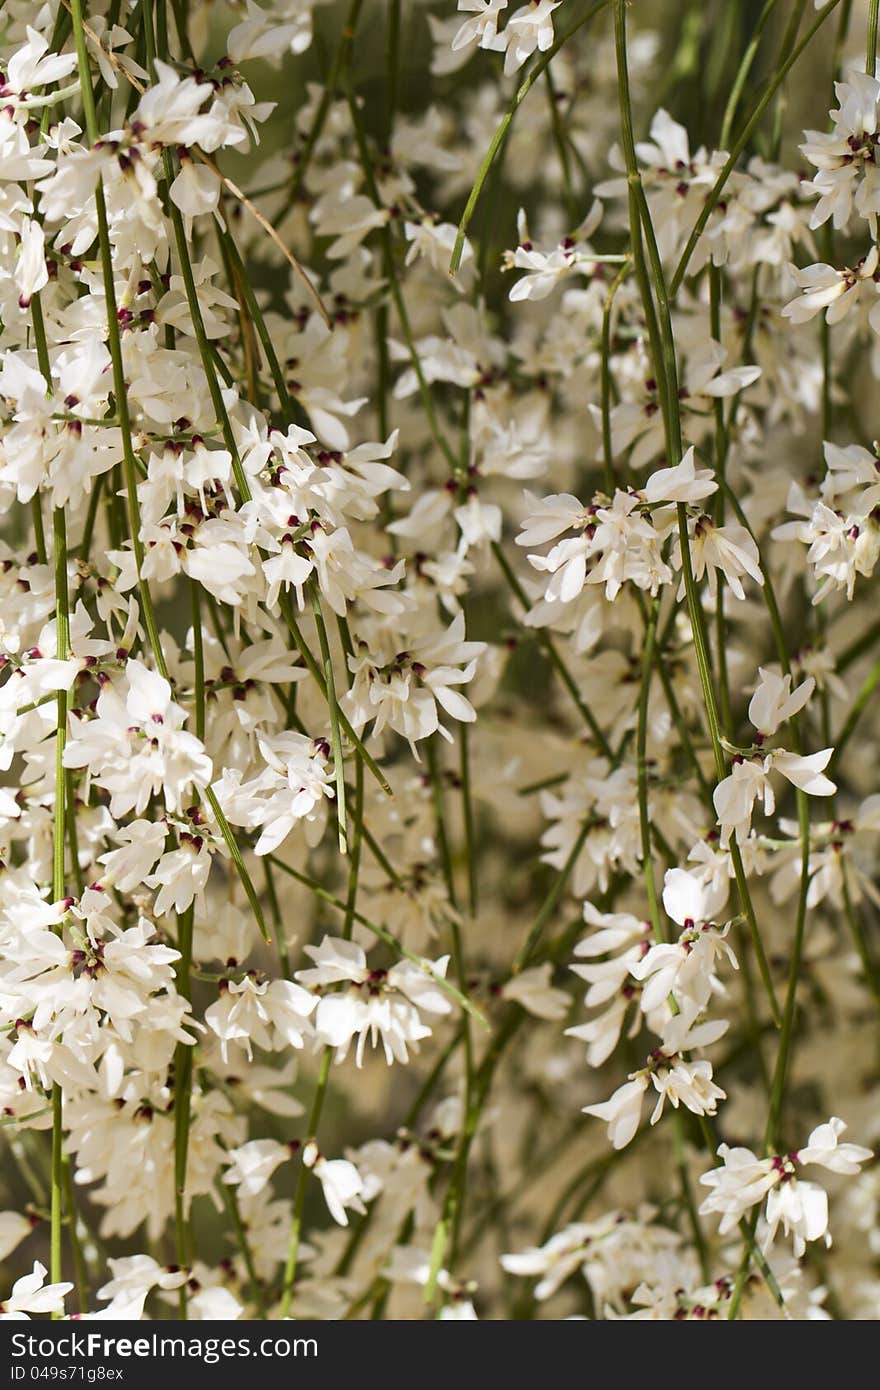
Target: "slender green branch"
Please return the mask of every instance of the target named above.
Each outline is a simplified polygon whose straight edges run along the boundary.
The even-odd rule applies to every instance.
[[[186,1187],[192,1100],[192,1043],[177,1042],[174,1056],[174,1211],[176,1254],[177,1262],[184,1270],[190,1263],[186,1192]],[[178,944],[180,958],[176,966],[176,987],[178,994],[189,1002],[192,996],[191,985],[194,911],[191,905],[186,911],[178,915]],[[186,1320],[188,1311],[187,1282],[183,1281],[178,1291],[178,1311],[181,1318]]]
[[[478,870],[476,833],[470,771],[470,739],[467,724],[461,724],[459,736],[460,752],[459,761],[468,892],[468,905],[471,916],[475,916],[478,908]]]
[[[297,152],[295,170],[290,183],[287,210],[294,205],[300,193],[318,141],[324,128],[333,100],[338,94],[340,79],[350,64],[355,33],[364,0],[351,0],[332,65],[303,148]]]
[[[615,489],[615,473],[611,426],[612,384],[611,359],[612,353],[612,340],[611,333],[614,302],[617,292],[632,269],[632,261],[627,261],[617,273],[609,288],[603,308],[601,339],[601,360],[600,364],[601,380],[602,456],[605,485],[610,496]]]
[[[279,597],[279,607],[305,665],[314,679],[326,701],[330,704],[330,694],[324,674],[302,635],[288,597],[283,594]],[[337,705],[336,715],[341,729],[353,745],[359,756],[387,796],[391,797],[393,793],[391,787],[380,768],[359,737],[342,709]]]
[[[834,751],[831,767],[837,766],[860,720],[866,709],[875,690],[880,682],[880,660],[877,660],[872,666],[855,697],[842,727],[834,741]]]
[[[510,105],[495,131],[467,200],[460,222],[450,262],[449,273],[454,276],[459,269],[467,230],[476,207],[489,172],[504,141],[511,123],[518,109],[539,77],[547,70],[554,57],[576,33],[606,7],[610,0],[597,0],[580,19],[554,41],[550,48],[537,59],[515,93]]]
[[[611,747],[594,714],[581,695],[576,682],[564,662],[552,637],[545,628],[537,628],[534,634],[545,651],[558,676],[562,681],[583,718],[601,752],[610,759],[614,758]],[[492,541],[491,548],[512,593],[526,611],[530,605],[528,597],[516,576],[500,544]]]
[[[267,1314],[262,1283],[257,1272],[253,1252],[245,1224],[243,1220],[234,1188],[228,1184],[222,1182],[217,1184],[223,1202],[231,1218],[248,1277],[251,1294],[258,1316],[265,1321]]]
[[[205,788],[204,796],[217,823],[249,903],[261,935],[267,943],[271,943],[271,936],[267,927],[258,895],[233,832],[212,787]]]
[[[334,762],[334,777],[336,788],[336,805],[339,851],[346,855],[348,846],[347,835],[345,789],[345,772],[340,724],[340,713],[337,699],[332,657],[317,586],[311,586],[311,603],[321,651],[330,717],[332,746]]]
[[[300,1247],[303,1213],[310,1170],[301,1157],[295,1191],[287,1258],[283,1278],[279,1316],[282,1320],[288,1316],[293,1293]],[[326,1094],[334,1051],[333,1046],[326,1046],[322,1053],[317,1083],[307,1124],[307,1133],[305,1143],[315,1140]]]
[[[737,109],[750,71],[759,48],[764,29],[779,0],[765,0],[762,10],[751,32],[751,37],[741,60],[728,97],[719,138],[719,149],[725,150],[730,140]]]
[[[582,850],[593,824],[590,819],[583,823],[574,841],[562,867],[558,872],[534,920],[526,939],[514,959],[511,969],[511,974],[516,974],[523,970],[532,960],[545,928],[555,912],[566,884]]]
[[[647,620],[642,661],[642,672],[638,713],[637,752],[637,769],[642,868],[649,908],[649,914],[655,941],[663,942],[666,938],[656,885],[651,838],[651,825],[648,790],[647,739],[650,686],[654,667],[659,601],[658,597],[652,602]]]
[[[55,768],[52,874],[52,899],[57,903],[65,897],[65,854],[67,823],[69,778],[64,765],[68,720],[68,691],[62,688],[56,694]],[[60,1281],[62,1270],[62,1226],[64,1219],[64,1163],[62,1089],[56,1080],[52,1087],[52,1134],[50,1220],[50,1277],[53,1282]],[[57,506],[53,510],[53,557],[56,634],[56,659],[66,661],[70,655],[70,604],[68,588],[68,555],[65,511]],[[38,360],[48,396],[52,390],[51,371],[40,297],[36,294],[32,301],[32,317]],[[68,1218],[71,1222],[76,1218],[69,1207]],[[35,513],[41,511],[37,493]],[[59,923],[55,932],[61,936],[63,926]],[[38,537],[42,533],[42,512]],[[45,539],[41,547],[45,558]]]
[[[649,321],[656,305],[656,328],[651,334],[662,406],[668,458],[673,461],[681,459],[683,452],[677,366],[669,297],[660,256],[638,166],[633,129],[627,60],[625,0],[614,0],[615,34],[622,141],[630,195],[631,234],[635,253],[640,233],[644,233],[652,290],[648,293],[637,257],[636,264]],[[676,507],[682,574],[697,663],[718,782],[726,775],[719,716],[710,661],[703,606],[692,565],[687,507],[681,502]],[[761,976],[774,1018],[781,1022],[769,967],[754,912],[739,845],[732,838],[729,850],[743,913],[747,920]]]
[[[694,249],[721,197],[724,188],[739,159],[771,101],[793,67],[840,0],[830,0],[827,4],[821,9],[801,41],[777,69],[764,91],[730,153],[705,201],[685,246],[670,283],[670,292],[674,298],[686,273]]]

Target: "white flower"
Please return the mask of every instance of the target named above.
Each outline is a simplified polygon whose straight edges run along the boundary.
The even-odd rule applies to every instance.
[[[463,612],[459,611],[446,631],[413,632],[411,637],[384,624],[373,651],[357,651],[349,659],[349,667],[354,677],[350,689],[341,702],[356,731],[360,731],[368,721],[374,720],[374,733],[380,733],[387,725],[402,734],[414,748],[415,743],[437,732],[451,742],[451,736],[439,721],[438,705],[454,719],[469,723],[476,719],[475,709],[456,687],[469,683],[476,673],[477,659],[486,649],[486,643],[464,640],[465,621]]]
[[[457,29],[452,39],[451,48],[456,52],[474,43],[485,49],[494,48],[501,12],[507,8],[508,0],[458,0],[457,10],[473,14],[473,18],[465,20]]]
[[[423,969],[403,959],[388,969],[369,969],[363,949],[354,942],[325,936],[319,947],[305,946],[305,952],[315,963],[314,967],[296,972],[296,979],[308,988],[321,990],[343,982],[350,986],[345,992],[325,992],[319,998],[314,1021],[317,1040],[337,1049],[337,1061],[345,1060],[352,1040],[357,1036],[356,1065],[362,1066],[368,1039],[374,1047],[381,1038],[387,1063],[409,1061],[409,1047],[417,1051],[419,1042],[431,1035],[431,1030],[421,1019],[420,1010],[441,1015],[451,1012],[451,1003],[435,981],[444,978],[449,958],[424,963]]]
[[[552,966],[548,963],[525,970],[514,976],[502,986],[501,993],[504,998],[518,1003],[530,1013],[537,1017],[550,1020],[563,1018],[568,1011],[571,1001],[566,991],[551,986]]]
[[[765,815],[772,815],[775,808],[775,796],[769,777],[770,770],[777,770],[791,783],[808,794],[816,796],[829,796],[835,793],[836,785],[823,773],[833,754],[834,749],[828,748],[809,755],[799,755],[783,750],[775,750],[763,757],[734,757],[729,775],[717,784],[713,793],[713,802],[722,831],[722,842],[726,845],[732,830],[741,844],[749,833],[752,810],[756,800],[762,800]]]
[[[46,1267],[36,1260],[31,1273],[18,1279],[13,1286],[11,1294],[6,1300],[0,1303],[0,1319],[26,1320],[29,1314],[63,1313],[64,1298],[74,1287],[72,1283],[66,1282],[45,1285]]]
[[[662,900],[667,913],[680,927],[712,921],[722,910],[728,897],[727,886],[701,876],[691,871],[673,867],[665,872]]]
[[[732,829],[741,843],[749,833],[753,805],[757,799],[762,799],[765,814],[771,815],[775,807],[775,797],[767,775],[770,768],[770,758],[745,759],[738,757],[733,760],[730,774],[716,785],[713,794],[713,803],[722,831],[722,841],[726,844]]]
[[[716,492],[718,485],[714,480],[712,470],[704,469],[697,470],[694,462],[695,452],[692,446],[685,453],[680,463],[672,467],[659,470],[651,474],[641,491],[646,501],[652,504],[660,502],[693,503],[702,500]]]
[[[545,53],[554,42],[553,13],[562,0],[532,0],[514,12],[502,32],[491,46],[506,49],[504,71],[507,76],[521,67],[536,49]]]
[[[822,1238],[829,1246],[827,1194],[823,1188],[798,1176],[798,1168],[810,1164],[822,1166],[834,1172],[852,1175],[859,1173],[859,1165],[872,1157],[871,1151],[858,1145],[838,1143],[839,1135],[847,1128],[841,1119],[834,1117],[813,1131],[806,1148],[798,1152],[758,1159],[750,1150],[743,1148],[730,1149],[724,1143],[717,1149],[724,1165],[702,1175],[700,1182],[712,1190],[699,1209],[704,1214],[713,1212],[721,1215],[720,1231],[723,1236],[733,1228],[747,1211],[767,1196],[765,1250],[773,1244],[779,1225],[792,1238],[795,1257],[800,1259],[808,1242]]]
[[[797,755],[783,750],[775,751],[771,756],[772,766],[794,785],[810,795],[817,796],[833,796],[837,789],[836,784],[824,775],[824,770],[833,755],[834,749],[828,748],[806,756]]]
[[[651,1070],[651,1078],[659,1097],[651,1117],[651,1124],[657,1123],[662,1114],[664,1103],[668,1099],[675,1109],[682,1103],[693,1113],[700,1115],[716,1113],[718,1101],[725,1098],[726,1093],[714,1083],[711,1063],[707,1060],[687,1061],[680,1057],[671,1059],[668,1065],[661,1064]]]
[[[457,227],[451,223],[438,223],[428,218],[423,221],[416,223],[408,221],[404,223],[404,234],[411,244],[406,257],[406,265],[412,264],[417,258],[425,257],[434,269],[446,273],[458,233]],[[473,250],[469,241],[464,239],[461,256],[461,265],[465,265],[473,256]]]
[[[312,9],[310,4],[286,7],[285,22],[278,22],[281,17],[274,9],[263,10],[252,0],[247,0],[247,18],[232,28],[227,39],[227,52],[236,66],[247,60],[256,58],[267,60],[277,66],[285,50],[299,55],[308,49],[312,40]]]
[[[756,543],[745,527],[733,524],[718,526],[707,515],[703,515],[695,523],[690,548],[694,576],[698,581],[706,574],[710,593],[714,595],[717,590],[717,570],[723,575],[736,598],[743,600],[746,596],[740,579],[747,574],[761,586],[764,582]],[[680,594],[684,591],[683,581]]]
[[[524,210],[520,209],[518,216],[519,244],[513,253],[504,252],[504,266],[505,270],[520,269],[529,272],[516,281],[508,294],[511,302],[539,301],[548,297],[560,282],[572,272],[580,270],[589,275],[597,266],[601,258],[596,256],[591,249],[588,239],[600,224],[603,211],[602,204],[595,199],[587,216],[573,235],[567,236],[549,252],[542,251],[530,238]]]
[[[721,1144],[717,1151],[723,1165],[702,1175],[699,1182],[711,1189],[710,1195],[704,1200],[700,1208],[700,1214],[717,1213],[721,1215],[720,1233],[725,1236],[755,1204],[761,1200],[778,1179],[773,1158],[758,1159],[748,1148],[740,1147],[731,1149],[727,1144]]]
[[[749,705],[748,718],[755,728],[765,736],[773,735],[780,725],[804,708],[815,687],[815,680],[809,676],[793,693],[791,689],[792,679],[791,674],[782,675],[771,669],[759,667],[759,681]]]
[[[626,1082],[605,1102],[583,1107],[583,1113],[594,1116],[608,1123],[608,1139],[615,1150],[623,1149],[633,1138],[638,1128],[644,1096],[649,1083],[647,1074],[642,1074]]]
[[[198,739],[181,729],[187,714],[172,700],[169,682],[133,658],[126,663],[125,680],[118,685],[108,680],[101,688],[93,720],[73,718],[73,735],[65,750],[65,767],[87,767],[96,782],[111,792],[111,814],[118,816],[132,810],[141,816],[152,796],[162,791],[168,811],[181,811],[185,794],[193,787],[204,787],[211,776],[211,763]]]
[[[196,1320],[221,1321],[236,1320],[242,1316],[243,1305],[231,1292],[223,1288],[216,1287],[200,1288],[188,1301],[189,1314]]]
[[[0,1259],[5,1260],[24,1238],[30,1235],[34,1227],[34,1222],[27,1217],[14,1211],[0,1212]]]
[[[547,298],[556,287],[560,280],[569,274],[577,264],[574,246],[561,246],[548,253],[543,253],[529,246],[518,246],[513,256],[512,266],[529,272],[514,283],[509,293],[509,298],[513,303],[528,300],[538,301]]]
[[[820,195],[810,220],[810,226],[816,229],[832,217],[836,229],[847,227],[854,207],[859,216],[873,221],[880,210],[880,173],[876,161],[876,147],[880,122],[880,82],[868,73],[853,72],[848,81],[835,83],[835,92],[840,106],[830,112],[834,128],[829,134],[810,129],[800,150],[817,170],[810,186]]]
[[[227,1061],[229,1044],[233,1043],[243,1048],[250,1061],[253,1043],[265,1049],[279,1049],[285,1046],[303,1048],[306,1037],[311,1035],[310,1017],[318,1003],[313,996],[290,980],[261,981],[247,974],[241,980],[228,979],[223,981],[220,998],[205,1011],[205,1022],[220,1039],[222,1060]]]
[[[799,1159],[802,1164],[816,1164],[836,1173],[853,1175],[859,1172],[859,1165],[870,1159],[873,1155],[870,1149],[847,1142],[839,1144],[839,1137],[847,1127],[839,1117],[833,1117],[827,1122],[812,1130],[805,1147],[799,1151]]]
[[[108,1259],[108,1265],[113,1277],[97,1290],[98,1298],[108,1300],[124,1295],[136,1297],[146,1295],[152,1288],[177,1289],[186,1281],[186,1272],[179,1269],[170,1269],[161,1265],[148,1254],[137,1254],[129,1256]]]
[[[206,165],[187,158],[182,161],[180,171],[172,183],[168,193],[171,199],[184,215],[185,223],[191,235],[192,219],[215,211],[219,204],[221,185],[218,175]]]
[[[255,1196],[262,1192],[279,1165],[290,1158],[290,1148],[272,1139],[250,1141],[228,1152],[227,1157],[231,1164],[223,1174],[223,1183],[237,1186],[239,1193],[242,1197]]]
[[[116,886],[120,892],[128,892],[145,881],[150,870],[163,853],[167,837],[166,827],[163,823],[137,819],[119,827],[115,836],[121,847],[98,856],[98,862],[105,864],[104,884]]]
[[[43,230],[39,223],[28,218],[22,225],[20,250],[16,266],[15,279],[19,292],[19,304],[24,308],[28,306],[34,294],[43,289],[48,282],[48,271],[45,259]]]
[[[723,958],[735,969],[737,965],[736,958],[726,941],[727,928],[720,930],[704,924],[700,929],[693,926],[684,930],[676,943],[656,943],[642,959],[631,966],[630,974],[643,984],[641,1007],[647,1014],[660,1007],[671,993],[688,1022],[692,1022],[706,1007],[714,989],[721,988],[715,976],[716,962]]]
[[[875,330],[880,326],[880,301],[876,299],[878,287],[874,277],[880,260],[880,251],[875,243],[863,259],[852,268],[847,267],[840,271],[824,263],[815,263],[801,270],[794,266],[789,267],[790,274],[801,294],[781,309],[782,314],[796,324],[807,322],[824,309],[826,323],[833,325],[843,320],[863,294],[874,298],[868,319]]]
[[[49,40],[35,29],[26,25],[27,43],[16,49],[6,63],[1,92],[5,101],[14,94],[26,94],[45,86],[59,82],[77,67],[76,53],[57,54],[49,52]]]
[[[353,1163],[343,1159],[327,1160],[318,1150],[314,1142],[310,1141],[304,1148],[302,1162],[318,1177],[330,1215],[341,1226],[348,1226],[347,1207],[363,1215],[366,1209],[361,1199],[363,1185],[359,1172]]]
[[[180,848],[162,856],[154,872],[146,876],[144,881],[147,886],[159,889],[153,909],[157,916],[162,916],[171,908],[178,913],[186,911],[197,897],[203,894],[211,870],[211,856],[207,845],[201,836],[179,832]]]
[[[803,1256],[807,1242],[824,1237],[826,1245],[832,1244],[828,1229],[828,1199],[825,1190],[816,1184],[800,1180],[780,1184],[771,1189],[767,1197],[766,1214],[768,1229],[765,1242],[768,1247],[775,1238],[778,1226],[782,1224],[785,1235],[793,1236],[793,1250],[796,1258]]]

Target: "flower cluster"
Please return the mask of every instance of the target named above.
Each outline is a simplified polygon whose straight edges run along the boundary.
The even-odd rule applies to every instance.
[[[0,21],[0,1251],[0,1318],[880,1318],[880,1194],[875,1037],[880,995],[880,825],[877,619],[872,587],[880,556],[880,80],[876,75],[877,6],[791,4],[780,55],[773,27],[699,5],[659,10],[565,0],[234,0],[217,7],[190,0],[7,0]]]

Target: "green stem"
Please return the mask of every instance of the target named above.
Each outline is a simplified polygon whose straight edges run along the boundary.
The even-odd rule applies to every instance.
[[[205,672],[204,661],[204,647],[201,615],[200,592],[198,585],[191,578],[189,584],[190,589],[195,676],[195,698],[196,736],[203,743],[205,738],[206,720]]]
[[[426,741],[427,762],[432,790],[432,798],[437,841],[448,898],[453,909],[457,908],[457,896],[452,858],[447,830],[442,781],[442,770],[438,763],[436,742],[433,737]]]
[[[580,694],[577,684],[559,653],[553,638],[545,628],[537,628],[535,635],[578,709],[601,752],[609,759],[613,759],[612,750],[593,713]],[[491,549],[514,596],[526,611],[530,606],[528,596],[517,578],[499,542],[491,542]]]
[[[52,1134],[50,1220],[50,1283],[57,1283],[62,1279],[62,1236],[64,1167],[62,1113],[62,1089],[56,1081],[52,1088]],[[53,1312],[52,1319],[57,1320],[62,1314]]]
[[[549,64],[545,69],[544,73],[547,90],[552,132],[561,168],[566,206],[572,231],[576,227],[578,219],[577,214],[577,205],[572,180],[570,154],[559,108],[558,96],[553,80]]]
[[[258,895],[233,832],[212,787],[208,786],[204,791],[204,796],[217,823],[230,855],[261,935],[267,943],[271,943],[271,936],[267,927]]]
[[[62,1160],[64,1192],[70,1244],[73,1258],[75,1284],[77,1296],[78,1310],[81,1315],[88,1311],[89,1291],[89,1280],[79,1228],[79,1217],[75,1201],[70,1162],[65,1155]]]
[[[235,1190],[228,1184],[220,1183],[221,1196],[232,1220],[239,1246],[248,1276],[251,1294],[258,1316],[265,1321],[267,1315],[262,1285],[256,1270],[253,1254],[248,1235],[240,1210]]]
[[[282,977],[286,979],[291,979],[291,967],[284,928],[284,924],[274,880],[271,861],[268,857],[264,857],[263,862],[267,896],[270,904]]]
[[[31,502],[31,513],[34,529],[36,554],[39,563],[45,565],[48,559],[48,555],[42,513],[41,496],[38,490]],[[36,301],[37,295],[33,299]]]
[[[716,599],[716,654],[721,722],[728,736],[732,737],[733,727],[727,661],[727,646],[725,621],[724,588],[719,584]],[[715,463],[716,473],[720,480],[724,480],[729,443],[729,439],[724,420],[724,400],[717,399],[712,403],[715,419]],[[715,342],[721,342],[721,303],[722,285],[720,268],[710,264],[709,271],[710,306],[710,333]],[[715,503],[715,524],[720,527],[724,521],[724,488],[719,486]]]
[[[478,907],[478,879],[476,849],[476,838],[473,801],[471,790],[470,763],[470,740],[468,726],[463,723],[460,728],[460,757],[459,761],[464,831],[468,892],[468,906],[472,918],[476,915]]]
[[[386,39],[386,86],[384,116],[384,133],[386,141],[390,143],[393,127],[393,123],[399,107],[401,18],[402,0],[388,0]]]
[[[194,277],[182,215],[169,197],[168,209],[173,227],[178,260],[195,337],[216,419],[220,426],[225,446],[231,457],[233,473],[242,502],[251,501],[251,489],[242,465],[230,420],[223,398],[215,360],[205,328]],[[176,176],[171,152],[166,149],[163,156],[166,182],[169,187]]]
[[[394,256],[394,247],[390,227],[387,222],[379,230],[382,249],[383,273],[388,283],[401,331],[409,353],[411,365],[416,377],[420,398],[431,433],[454,474],[458,472],[459,462],[440,425],[429,384],[425,376],[400,283]],[[366,135],[355,95],[349,86],[347,93],[351,118],[369,194],[377,210],[384,210],[369,151]]]
[[[842,873],[842,885],[845,916],[858,954],[861,962],[866,982],[876,1003],[880,1004],[880,977],[874,964],[861,921],[853,903],[849,887],[845,859],[841,865]]]
[[[279,607],[303,661],[329,706],[330,695],[324,673],[304,639],[300,630],[288,597],[283,593],[279,598]],[[340,727],[386,795],[390,797],[394,794],[387,780],[373,757],[368,751],[341,708],[337,706],[337,717]]]
[[[544,929],[554,914],[568,879],[586,841],[588,835],[593,826],[592,820],[586,820],[575,839],[563,866],[558,872],[537,914],[527,937],[514,959],[511,969],[512,976],[518,973],[529,964],[541,939]]]
[[[667,456],[673,462],[680,460],[683,454],[676,354],[669,300],[662,264],[639,171],[634,139],[627,59],[625,0],[614,0],[615,34],[622,141],[630,195],[631,235],[635,254],[641,229],[644,233],[657,319],[656,335],[652,332],[652,350],[659,335],[659,357],[655,351],[655,364],[663,414]],[[687,507],[679,502],[676,507],[683,580],[697,663],[718,782],[726,776],[720,724],[707,641],[704,610],[692,567]],[[774,1018],[781,1021],[770,972],[754,911],[738,843],[732,838],[729,850],[743,913],[747,919],[761,976]],[[653,305],[651,294],[643,287],[644,308],[650,324]]]
[[[707,1244],[698,1213],[687,1163],[685,1144],[685,1120],[680,1108],[675,1111],[673,1131],[675,1159],[678,1172],[682,1201],[691,1230],[700,1266],[701,1276],[704,1283],[708,1284],[710,1280],[710,1268]]]
[[[65,898],[65,853],[67,822],[67,794],[70,783],[64,764],[68,719],[68,691],[59,689],[56,699],[55,775],[52,877],[52,896],[55,903]],[[62,1270],[62,1225],[64,1218],[64,1167],[62,1090],[56,1081],[52,1087],[52,1142],[50,1220],[50,1280],[60,1282]],[[53,552],[56,629],[56,658],[66,662],[70,654],[68,559],[65,511],[57,506],[53,511]],[[46,337],[39,296],[35,295],[32,302],[33,318],[38,358],[48,393],[52,388]],[[60,923],[55,930],[60,937],[63,928]],[[71,1209],[68,1219],[75,1220]],[[53,1319],[61,1315],[53,1313]]]
[[[316,146],[322,132],[334,98],[337,94],[341,75],[350,65],[355,32],[363,0],[353,0],[346,16],[332,66],[304,146],[298,156],[296,168],[291,181],[286,213],[292,207],[299,195]]]
[[[802,40],[778,68],[763,93],[729,155],[705,201],[688,239],[670,283],[670,292],[674,296],[680,286],[697,243],[711,215],[718,203],[724,188],[751,136],[778,89],[826,19],[839,4],[841,0],[830,0],[827,4],[821,9]]]
[[[849,742],[880,680],[880,659],[873,664],[864,680],[851,706],[845,721],[836,739],[831,767],[837,766],[844,750]]]
[[[349,873],[345,920],[343,932],[344,939],[350,939],[353,931],[354,919],[361,863],[361,853],[363,837],[364,785],[364,766],[362,760],[357,760],[355,766],[355,785],[354,830],[349,863]],[[347,665],[347,659],[353,655],[353,642],[346,618],[337,617],[337,625],[345,659],[349,690],[353,679]]]
[[[796,1013],[796,998],[801,966],[809,884],[809,811],[804,798],[797,803],[802,855],[800,885],[794,939],[792,945],[787,988],[777,1056],[772,1079],[764,1146],[767,1155],[777,1152],[782,1111],[785,1097],[785,1083],[792,1046]],[[741,1223],[745,1236],[744,1248],[728,1315],[730,1319],[736,1319],[750,1264],[757,1248],[754,1239],[758,1213],[757,1208],[750,1221]]]
[[[142,611],[150,642],[160,673],[167,678],[167,670],[162,656],[149,588],[142,576],[143,557],[136,483],[137,471],[133,447],[116,300],[111,246],[102,178],[98,179],[95,191],[98,234],[106,310],[108,342],[111,357],[114,398],[122,441],[124,470],[130,534],[138,577]],[[83,20],[81,0],[70,0],[70,5],[81,86],[86,131],[90,145],[98,143],[99,134]]]
[[[627,262],[621,267],[611,284],[603,308],[601,339],[601,401],[604,480],[609,496],[613,496],[616,487],[611,427],[612,384],[611,361],[612,349],[611,328],[614,300],[618,290],[632,269],[632,262]]]
[[[178,1042],[174,1051],[174,1208],[176,1259],[182,1269],[187,1269],[190,1263],[186,1198],[186,1185],[192,1098],[192,1044]],[[189,1002],[192,996],[191,976],[194,918],[194,910],[192,906],[178,916],[178,946],[180,957],[176,967],[176,987],[178,994]],[[178,1291],[178,1307],[180,1318],[186,1320],[188,1312],[187,1284],[185,1280]]]
[[[345,772],[340,724],[340,713],[337,697],[331,650],[317,586],[310,586],[311,603],[321,651],[331,727],[331,735],[334,763],[334,777],[336,788],[336,803],[339,851],[344,856],[347,852],[347,836],[345,786]]]
[[[436,829],[449,901],[453,910],[450,919],[450,930],[452,941],[453,964],[462,994],[467,994],[467,977],[457,907],[457,898],[452,858],[447,831],[441,769],[437,755],[436,738],[430,738],[427,745],[428,763],[432,787]],[[462,1040],[465,1062],[465,1114],[469,1110],[474,1078],[472,1039],[469,1020],[466,1016],[462,1021]],[[456,1253],[460,1222],[455,1220],[451,1230],[453,1259]],[[464,1198],[463,1187],[466,1177],[462,1174],[462,1187],[456,1209],[460,1213]]]
[[[765,0],[765,4],[752,30],[752,35],[741,61],[729,95],[723,118],[718,148],[724,152],[730,139],[737,108],[747,79],[758,50],[763,31],[776,5],[779,0]]]
[[[668,939],[663,924],[654,872],[648,787],[647,746],[647,731],[651,680],[655,659],[655,647],[660,599],[652,601],[646,628],[642,661],[642,673],[638,711],[637,760],[638,797],[643,873],[651,923],[655,941],[659,943]]]
[[[493,136],[468,197],[459,225],[449,267],[450,274],[455,275],[459,269],[467,230],[479,199],[488,174],[505,139],[509,127],[518,109],[536,81],[549,66],[555,56],[576,32],[593,19],[608,4],[610,0],[599,0],[563,34],[559,36],[548,50],[538,58],[517,90],[508,109],[502,118]]]
[[[288,1316],[292,1297],[299,1252],[304,1204],[310,1170],[301,1159],[296,1185],[287,1257],[283,1279],[279,1318],[283,1319]],[[334,1048],[329,1046],[323,1050],[316,1087],[308,1120],[306,1141],[315,1140],[327,1089]]]
[[[266,357],[275,387],[281,413],[286,424],[292,422],[303,428],[308,428],[308,417],[302,406],[289,392],[284,371],[277,354],[273,340],[239,251],[227,223],[219,232],[221,243],[225,248],[246,306]]]
[[[780,48],[780,61],[788,57],[793,49],[808,0],[795,0]],[[783,123],[785,108],[785,89],[781,84],[777,92],[769,150],[769,157],[774,161],[778,159],[782,143]]]

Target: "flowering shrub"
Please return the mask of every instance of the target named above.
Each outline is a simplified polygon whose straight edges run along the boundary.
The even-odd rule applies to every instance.
[[[880,1314],[877,1029],[880,988],[879,628],[872,578],[880,556],[880,266],[880,80],[875,76],[878,3],[637,5],[587,0],[282,0],[208,5],[199,0],[7,0],[0,18],[0,1067],[2,1316],[265,1318],[877,1318]]]

